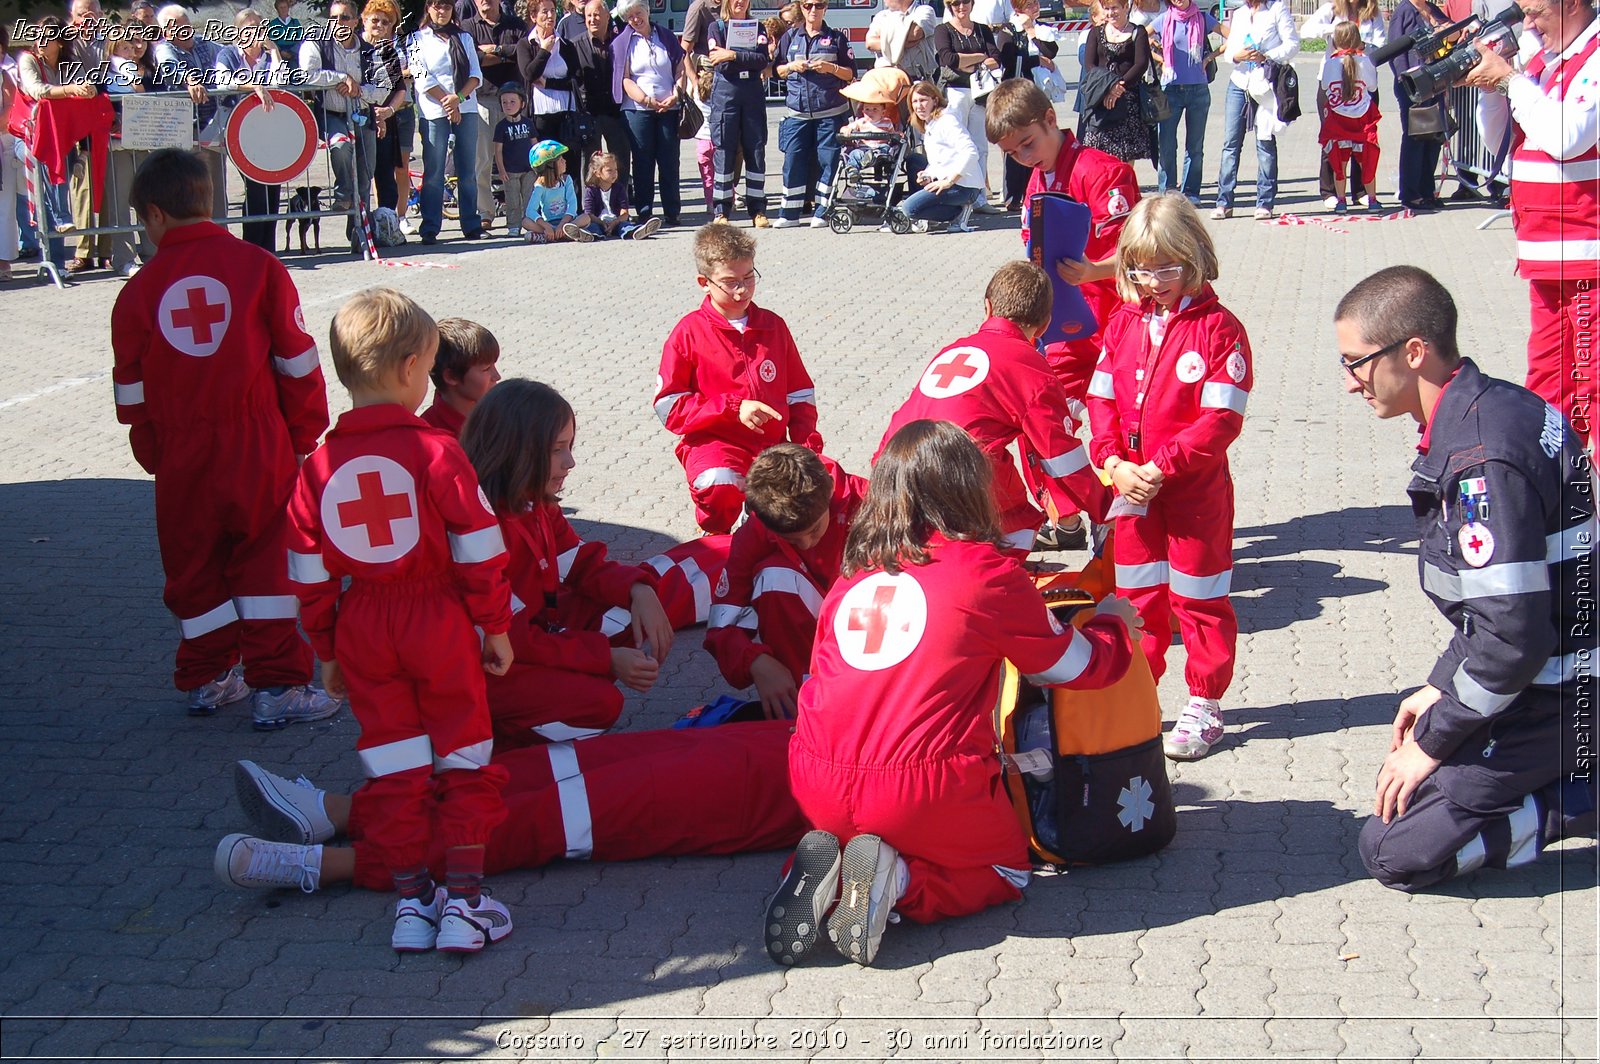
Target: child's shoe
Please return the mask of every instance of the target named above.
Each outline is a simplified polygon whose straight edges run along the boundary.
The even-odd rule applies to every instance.
[[[321,689],[307,685],[257,689],[254,696],[253,727],[257,731],[276,730],[294,723],[322,720],[335,715],[342,705],[342,700],[334,698]]]
[[[810,953],[816,944],[823,924],[838,895],[841,855],[837,837],[825,831],[814,830],[807,833],[797,845],[789,870],[768,906],[765,922],[765,940],[769,955],[780,965],[794,965]]]
[[[533,231],[527,231],[525,238],[525,242],[529,245],[543,245],[548,243],[548,237],[541,233]]]
[[[439,925],[446,898],[446,890],[437,886],[433,892],[425,896],[402,898],[397,903],[391,946],[397,952],[424,952],[434,949],[439,933]]]
[[[263,889],[282,888],[297,888],[306,893],[312,893],[320,887],[323,847],[269,841],[234,832],[221,840],[214,855],[214,871],[222,882],[235,887]]]
[[[882,935],[901,890],[898,853],[877,835],[859,835],[848,843],[841,856],[840,899],[828,919],[828,935],[838,951],[845,957],[865,966],[872,963],[880,946]]]
[[[1331,195],[1325,198],[1324,203],[1325,208],[1331,211],[1336,210],[1342,202],[1341,198],[1335,195]]]
[[[1204,757],[1223,736],[1223,727],[1218,700],[1192,697],[1164,741],[1164,753],[1169,759],[1179,761],[1193,761]]]
[[[584,243],[594,242],[596,238],[594,234],[574,223],[565,223],[562,228],[562,233],[569,241]]]
[[[1054,551],[1083,550],[1088,548],[1088,524],[1081,515],[1075,515],[1066,523],[1047,523],[1041,526],[1036,535],[1032,550],[1037,551]]]
[[[976,204],[969,204],[963,208],[960,216],[948,226],[948,232],[976,232],[976,227],[970,224],[970,218],[976,207]]]
[[[632,230],[628,235],[628,239],[637,240],[646,239],[655,234],[662,226],[661,219],[654,217],[647,219]]]
[[[240,667],[235,667],[220,675],[217,679],[189,692],[188,715],[193,716],[213,716],[222,706],[249,698],[253,691],[244,683]]]
[[[1382,210],[1382,206],[1379,200],[1375,195],[1369,194],[1366,198],[1365,205],[1367,210],[1375,212]]]
[[[509,910],[502,904],[496,901],[485,890],[474,903],[464,898],[449,898],[445,903],[438,930],[437,949],[447,952],[476,952],[482,950],[486,944],[499,941],[509,935],[513,929]]]
[[[1333,208],[1333,212],[1337,214],[1342,214],[1347,213],[1348,209],[1347,201],[1341,197],[1336,197]]]
[[[249,760],[236,761],[235,784],[238,801],[262,838],[308,845],[324,842],[334,836],[335,829],[324,808],[324,791],[316,788],[304,775],[293,782],[266,770]]]

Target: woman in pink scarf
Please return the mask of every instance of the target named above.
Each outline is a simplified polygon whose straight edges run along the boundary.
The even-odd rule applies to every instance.
[[[1208,43],[1209,34],[1219,27],[1216,19],[1192,0],[1169,0],[1168,6],[1149,23],[1148,30],[1160,47],[1153,49],[1160,58],[1160,81],[1170,106],[1170,116],[1158,125],[1158,192],[1180,191],[1198,207],[1203,168],[1203,147],[1210,102],[1210,82],[1214,69],[1206,66],[1217,56]],[[1177,176],[1177,134],[1180,117],[1185,120],[1185,154],[1181,178]]]

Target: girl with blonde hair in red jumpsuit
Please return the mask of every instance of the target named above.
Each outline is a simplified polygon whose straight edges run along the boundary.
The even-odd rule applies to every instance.
[[[916,922],[931,922],[1018,899],[1030,873],[1027,842],[1002,786],[992,718],[1003,660],[1011,660],[1034,684],[1089,689],[1111,685],[1123,675],[1131,659],[1130,604],[1110,599],[1082,630],[1062,625],[1049,613],[1023,566],[1003,548],[988,462],[969,434],[950,422],[917,420],[892,436],[874,469],[867,498],[847,538],[842,574],[823,602],[810,680],[803,684],[789,762],[794,797],[814,829],[803,839],[765,917],[766,947],[776,963],[795,964],[817,945],[823,925],[839,953],[862,964],[872,963],[891,911]]]

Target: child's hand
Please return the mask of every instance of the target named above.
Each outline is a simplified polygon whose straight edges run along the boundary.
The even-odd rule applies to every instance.
[[[515,657],[507,632],[497,634],[485,634],[482,652],[483,669],[493,675],[502,676],[507,673]]]
[[[642,651],[631,648],[615,648],[611,651],[612,669],[614,677],[626,686],[640,692],[648,691],[659,676],[659,664],[651,657]]]
[[[762,654],[749,666],[753,683],[760,698],[765,719],[794,719],[797,712],[797,690],[794,678],[790,670],[770,654]]]
[[[1144,625],[1143,619],[1129,599],[1114,594],[1102,600],[1095,606],[1095,616],[1113,616],[1121,620],[1128,629],[1131,635],[1137,636],[1142,632]]]
[[[329,694],[340,699],[348,698],[348,690],[342,675],[342,671],[336,660],[322,661],[320,672],[322,688]]]
[[[772,407],[758,400],[748,399],[740,401],[738,419],[743,425],[753,431],[760,432],[771,421],[783,421],[783,415]]]
[[[635,643],[641,649],[648,644],[651,649],[651,657],[659,664],[665,662],[673,642],[673,628],[656,592],[648,584],[640,582],[634,585],[631,591],[631,610]]]
[[[1152,484],[1144,472],[1146,467],[1123,461],[1113,468],[1111,475],[1113,485],[1119,493],[1138,505],[1146,505],[1154,496],[1158,488],[1158,484]]]

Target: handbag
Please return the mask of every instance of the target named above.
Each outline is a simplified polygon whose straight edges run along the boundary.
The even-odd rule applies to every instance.
[[[1138,83],[1138,93],[1140,113],[1141,117],[1146,124],[1157,125],[1167,120],[1171,114],[1171,107],[1164,91],[1158,86],[1144,79]]]
[[[1421,141],[1441,143],[1447,142],[1458,128],[1453,116],[1441,98],[1432,101],[1412,105],[1406,112],[1403,132],[1405,136]]]
[[[1041,65],[1033,68],[1031,75],[1033,81],[1053,103],[1062,103],[1067,99],[1069,88],[1064,78],[1058,70],[1050,69]]]
[[[593,116],[585,112],[570,110],[563,113],[561,123],[561,141],[571,150],[578,153],[585,153],[599,145],[599,132]]]
[[[692,97],[686,94],[680,94],[681,108],[681,115],[678,129],[679,139],[686,140],[694,138],[704,123],[705,117],[702,110]]]
[[[980,66],[972,71],[969,78],[970,88],[973,99],[981,99],[987,96],[1000,82],[1000,77],[997,71],[986,66]]]

